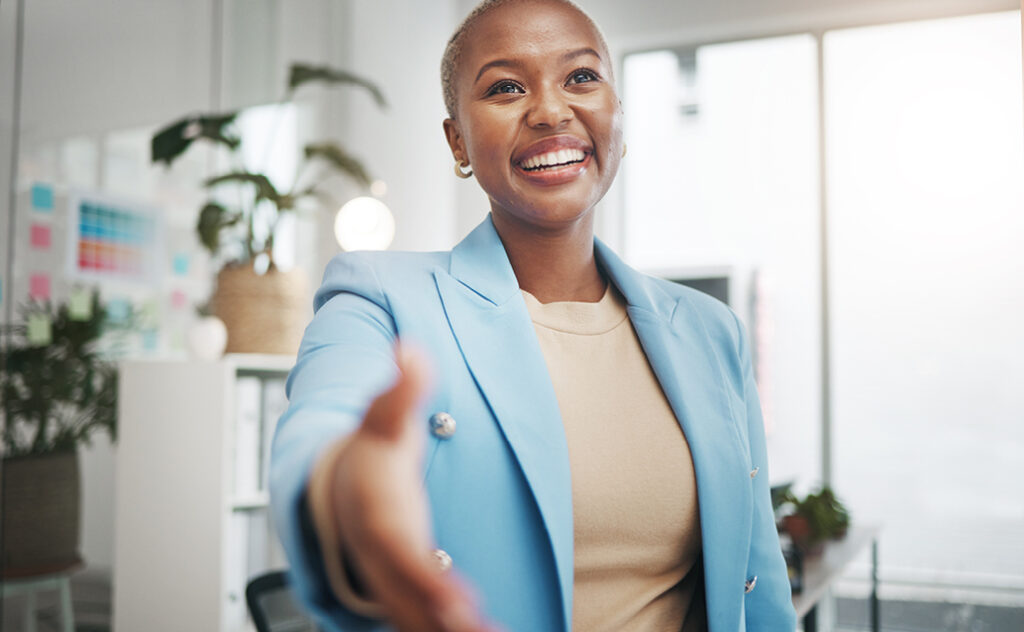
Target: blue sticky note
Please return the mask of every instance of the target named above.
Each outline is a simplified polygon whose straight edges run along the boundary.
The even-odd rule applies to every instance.
[[[180,276],[187,276],[189,268],[189,257],[187,253],[178,253],[174,255],[173,264],[173,270],[175,275]]]
[[[38,211],[52,211],[54,206],[54,199],[52,186],[41,183],[34,183],[31,189],[31,198],[33,208]]]
[[[107,316],[113,323],[122,323],[128,320],[131,313],[131,305],[129,301],[125,299],[113,299],[107,302],[106,309]]]
[[[147,329],[140,332],[143,350],[148,351],[156,351],[158,347],[159,339],[158,331],[155,329]]]

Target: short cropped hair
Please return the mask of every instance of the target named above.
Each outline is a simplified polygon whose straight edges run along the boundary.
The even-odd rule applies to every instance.
[[[472,10],[457,28],[449,40],[443,55],[441,65],[441,81],[444,103],[449,116],[454,119],[457,103],[455,93],[455,72],[462,55],[466,36],[477,22],[486,14],[495,9],[514,2],[520,2],[525,0],[483,0]],[[586,12],[577,4],[571,0],[542,0],[567,6],[575,10],[585,17],[597,34],[603,51],[611,63],[609,49],[603,33],[600,28]]]

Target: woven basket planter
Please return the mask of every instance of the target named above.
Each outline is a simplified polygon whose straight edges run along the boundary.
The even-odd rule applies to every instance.
[[[8,458],[3,460],[2,485],[3,572],[6,577],[28,576],[58,571],[78,564],[81,560],[79,551],[80,529],[80,479],[78,453],[73,451],[45,455]]]
[[[272,266],[264,275],[258,275],[249,264],[224,267],[217,276],[217,287],[211,301],[212,312],[225,323],[228,334],[226,353],[260,353],[293,355],[297,353],[304,329],[310,318],[308,282],[304,273],[297,268],[284,272]]]

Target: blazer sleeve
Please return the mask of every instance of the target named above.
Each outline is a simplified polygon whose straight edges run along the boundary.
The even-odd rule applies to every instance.
[[[771,503],[766,441],[762,411],[754,378],[747,333],[743,325],[733,313],[739,333],[739,367],[742,372],[744,400],[746,404],[747,432],[752,464],[760,469],[753,479],[753,508],[751,540],[748,565],[750,576],[757,575],[755,588],[745,595],[746,631],[751,632],[782,632],[796,630],[796,616],[792,604],[791,589],[786,566],[782,553]]]
[[[372,399],[396,378],[397,368],[392,355],[396,329],[374,269],[358,252],[338,255],[329,265],[314,301],[314,317],[305,332],[295,366],[287,380],[289,407],[280,419],[273,440],[270,467],[270,503],[272,517],[291,569],[290,577],[295,595],[326,630],[377,630],[381,621],[361,617],[344,606],[333,593],[310,510],[306,489],[315,464],[326,450],[357,427]]]

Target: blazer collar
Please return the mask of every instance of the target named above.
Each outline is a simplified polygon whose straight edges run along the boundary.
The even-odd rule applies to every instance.
[[[490,214],[470,233],[452,250],[449,273],[470,289],[498,307],[520,294],[520,288],[500,238],[493,224],[492,218]],[[671,322],[678,300],[654,285],[645,282],[646,277],[626,264],[600,239],[595,238],[595,256],[602,269],[624,297],[629,306],[649,312],[667,322]]]
[[[452,249],[449,273],[463,284],[493,304],[500,306],[519,294],[520,289],[506,252],[494,225],[490,215]]]

